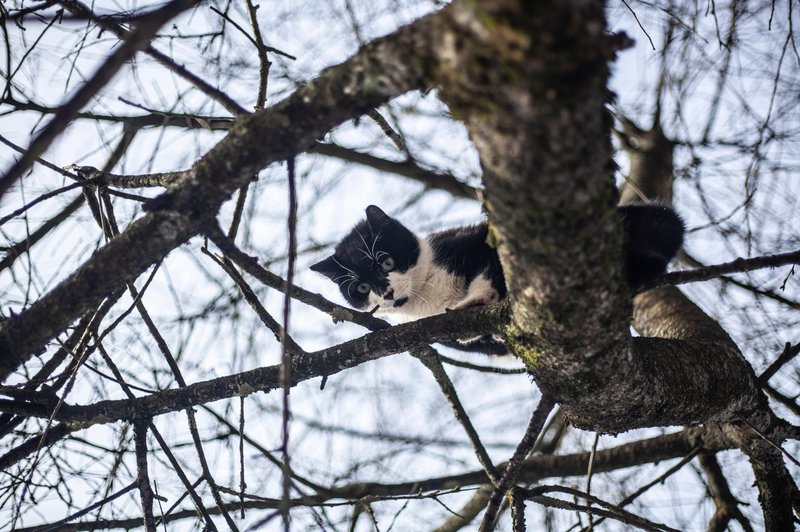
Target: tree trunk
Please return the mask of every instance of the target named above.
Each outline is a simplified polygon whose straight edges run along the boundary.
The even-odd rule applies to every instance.
[[[726,333],[672,288],[653,291],[636,298],[635,324],[651,339],[630,337],[631,300],[624,281],[609,136],[610,118],[606,108],[607,64],[619,42],[606,34],[603,6],[592,3],[557,3],[535,11],[522,2],[500,1],[471,5],[459,4],[452,12],[456,29],[440,51],[442,94],[456,116],[464,120],[479,151],[484,172],[485,194],[493,239],[503,263],[511,300],[512,320],[505,332],[507,343],[524,360],[543,389],[556,397],[574,425],[611,433],[641,427],[729,420],[764,412],[765,403],[750,368]],[[643,154],[636,169],[647,169],[671,160],[671,144],[654,136],[650,145],[658,147],[659,158],[651,163]],[[658,175],[671,175],[671,165]]]

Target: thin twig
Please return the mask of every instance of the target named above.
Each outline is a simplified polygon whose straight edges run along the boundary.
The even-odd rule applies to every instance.
[[[249,285],[244,279],[227,260],[223,260],[217,257],[205,248],[200,250],[217,263],[234,281],[237,284],[245,299],[258,316],[262,322],[273,334],[278,341],[288,345],[290,352],[297,354],[304,354],[305,352],[294,340],[290,335],[285,334],[284,328],[272,316],[261,303],[255,293]]]
[[[220,90],[212,86],[202,78],[190,71],[184,66],[176,63],[166,55],[149,44],[144,49],[145,53],[149,55],[164,67],[186,80],[202,92],[219,103],[233,115],[242,115],[249,113],[229,96]],[[90,8],[78,1],[62,1],[65,8],[75,15],[81,16],[93,21],[101,27],[113,33],[122,39],[129,35],[127,30],[112,20],[102,17],[96,17]]]
[[[524,374],[530,371],[526,368],[509,368],[486,366],[471,363],[451,358],[438,353],[438,357],[443,363],[464,368],[486,373],[492,373],[508,375]]]
[[[575,489],[562,486],[543,485],[523,491],[528,499],[543,505],[566,510],[575,510],[617,520],[623,523],[646,530],[675,532],[679,531],[666,525],[650,521],[620,508],[603,500]],[[542,495],[549,492],[559,492],[585,499],[602,508],[585,505],[581,505],[568,501]]]
[[[627,505],[654,486],[664,482],[670,476],[681,469],[693,459],[700,451],[700,447],[695,447],[676,464],[654,479],[641,487],[621,500],[616,506],[621,508]],[[594,523],[594,527],[599,525],[605,520],[605,516]],[[581,532],[588,532],[585,528]]]
[[[0,197],[4,194],[16,181],[50,145],[71,122],[81,108],[85,105],[107,84],[123,65],[130,61],[140,49],[146,46],[161,26],[174,17],[197,4],[197,0],[173,0],[139,20],[134,31],[125,34],[124,40],[95,72],[73,95],[70,99],[62,104],[51,120],[30,143],[24,155],[14,163],[8,171],[0,179]],[[67,2],[69,6],[73,2]]]
[[[246,488],[245,473],[244,450],[244,446],[245,438],[244,434],[245,416],[245,397],[243,394],[240,398],[239,425],[238,431],[239,433],[239,449],[240,471],[240,515],[241,519],[245,519],[245,508],[244,501]]]
[[[795,251],[746,259],[738,258],[731,262],[689,270],[666,273],[643,285],[639,292],[660,286],[681,284],[712,279],[726,274],[743,272],[766,268],[771,268],[791,264],[800,264],[800,250]]]
[[[246,202],[250,183],[244,185],[239,189],[232,219],[228,232],[228,238],[234,241],[238,232],[239,227]]]
[[[800,342],[793,346],[791,343],[787,342],[781,355],[771,364],[767,368],[758,378],[759,384],[763,385],[769,382],[770,379],[787,363],[796,357],[800,352]]]
[[[452,407],[456,418],[464,429],[474,449],[480,464],[493,484],[497,485],[500,481],[501,477],[488,454],[458,397],[455,387],[443,367],[438,355],[434,349],[428,347],[412,351],[412,354],[430,370],[444,395]]]
[[[407,153],[407,146],[401,135],[393,129],[387,121],[377,110],[373,109],[366,114],[374,121],[401,152]]]
[[[295,169],[295,158],[293,157],[287,160],[287,172],[289,197],[288,230],[289,253],[287,271],[286,287],[283,306],[283,318],[280,380],[283,392],[282,397],[282,444],[281,444],[283,463],[282,471],[283,475],[282,489],[281,510],[285,532],[289,532],[290,528],[291,473],[289,447],[289,422],[290,416],[289,397],[291,386],[292,353],[289,347],[288,340],[289,336],[288,332],[297,244],[296,226],[297,222],[297,199]]]
[[[255,45],[258,46],[258,42],[252,37],[238,24],[223,12],[212,6],[209,8],[219,15],[235,27]],[[274,47],[264,45],[262,44],[263,48],[268,52],[272,52],[292,60],[296,60],[296,56],[294,56]],[[259,5],[254,8],[258,9]]]
[[[83,205],[85,199],[82,194],[75,198],[57,214],[48,220],[26,238],[4,248],[5,255],[0,261],[0,271],[10,267],[15,261],[19,257],[25,252],[29,252],[31,248],[52,230],[66,220]]]
[[[598,442],[599,444],[600,433],[596,432],[592,447],[590,454],[589,462],[587,468],[586,493],[591,495],[591,481],[593,477],[593,471],[594,459],[596,454],[597,448]],[[590,513],[588,517],[589,521],[588,529],[590,532],[593,528],[593,521],[592,516]]]
[[[264,44],[257,17],[257,9],[261,6],[255,6],[251,0],[246,0],[247,8],[250,22],[252,27],[259,59],[259,87],[256,102],[256,109],[261,109],[265,107],[269,72],[271,64],[268,58],[267,53],[267,49]]]
[[[423,168],[412,160],[407,160],[400,162],[387,160],[349,148],[330,143],[317,142],[308,152],[315,153],[370,167],[380,171],[394,173],[420,182],[430,188],[444,190],[456,197],[474,200],[478,198],[479,190],[463,182],[452,175]]]
[[[648,39],[654,52],[656,48],[651,37],[642,25],[636,13],[625,0],[622,0],[623,3],[633,15],[637,23],[641,29]]]
[[[51,170],[64,176],[74,180],[78,179],[78,176],[67,171],[40,157],[36,157],[35,161]],[[27,150],[17,145],[0,134],[0,142],[8,146],[21,154],[25,154]],[[53,112],[58,112],[55,108]]]
[[[146,441],[147,429],[149,421],[143,420],[139,420],[134,423],[134,429],[135,449],[137,469],[137,484],[140,494],[142,504],[144,527],[147,532],[155,532],[156,528],[153,513],[153,493],[150,484],[147,461],[147,445]]]
[[[504,471],[500,483],[495,487],[480,526],[480,532],[488,532],[493,530],[496,515],[504,495],[514,484],[528,454],[533,447],[545,423],[550,412],[555,405],[554,399],[546,393],[542,393],[539,403],[533,412],[525,433]]]
[[[37,528],[37,532],[48,532],[52,530],[64,529],[66,524],[85,515],[102,506],[128,493],[137,487],[137,482],[134,481],[114,493],[109,495],[98,501],[56,522],[50,523],[46,527]]]

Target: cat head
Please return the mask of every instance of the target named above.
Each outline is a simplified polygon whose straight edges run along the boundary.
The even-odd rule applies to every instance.
[[[401,308],[411,295],[410,290],[411,284],[408,280],[409,270],[416,266],[420,253],[420,245],[416,236],[401,223],[387,215],[378,207],[371,205],[366,208],[366,219],[357,224],[337,245],[333,255],[311,266],[312,270],[323,274],[337,284],[342,294],[349,304],[358,309],[370,310],[377,306],[386,312]]]

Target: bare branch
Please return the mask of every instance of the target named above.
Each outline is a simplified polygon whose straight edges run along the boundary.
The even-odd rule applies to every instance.
[[[87,104],[96,93],[105,86],[122,66],[133,58],[135,54],[146,46],[161,26],[182,12],[197,5],[197,0],[174,0],[137,20],[137,30],[130,33],[96,72],[68,101],[61,105],[51,120],[31,142],[26,152],[0,179],[0,197],[4,194],[47,148],[52,142],[67,126],[83,106]]]
[[[495,488],[490,499],[480,527],[481,532],[491,531],[494,527],[494,523],[501,500],[506,493],[514,485],[526,458],[531,451],[551,411],[555,405],[553,398],[543,393],[537,406],[532,415],[524,436],[504,470],[502,478]]]
[[[147,460],[147,445],[146,440],[148,421],[137,421],[134,425],[134,430],[136,446],[137,478],[136,484],[140,493],[143,511],[144,527],[147,532],[155,532],[156,528],[152,509],[153,501],[153,494],[150,483]]]
[[[496,485],[502,479],[494,466],[471,421],[459,399],[455,387],[444,369],[436,351],[429,347],[414,350],[413,355],[430,370],[445,397],[453,409],[454,415],[465,431],[475,451],[479,462],[483,467],[492,483]]]
[[[470,308],[428,318],[373,332],[359,338],[318,351],[292,357],[292,385],[312,378],[332,375],[360,364],[434,342],[449,340],[471,335],[492,334],[505,319],[505,305],[498,305]],[[144,416],[151,417],[226,398],[247,395],[256,391],[269,391],[280,387],[280,365],[274,365],[188,385],[184,388],[165,390],[148,396],[125,400],[107,400],[84,406],[63,404],[56,416],[56,420],[93,424],[125,419],[131,420]],[[36,417],[50,418],[50,406],[45,402],[22,402],[14,400],[0,400],[0,411]]]
[[[765,268],[771,268],[791,264],[800,264],[800,250],[789,252],[746,259],[738,258],[731,262],[690,270],[666,273],[651,282],[647,283],[641,288],[640,292],[660,286],[674,285],[707,280],[729,274],[755,270]]]
[[[453,176],[424,169],[412,161],[396,162],[383,159],[334,144],[317,142],[310,151],[324,155],[367,166],[383,172],[389,172],[416,180],[431,188],[444,190],[458,197],[469,199],[477,199],[478,193],[476,189],[458,180]]]
[[[721,532],[727,529],[730,520],[735,518],[746,532],[752,532],[753,529],[748,519],[742,513],[737,501],[731,492],[720,466],[714,454],[702,453],[697,458],[706,475],[710,491],[717,509],[708,524],[708,532]]]

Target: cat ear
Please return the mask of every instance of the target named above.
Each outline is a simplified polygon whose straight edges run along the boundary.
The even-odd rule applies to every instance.
[[[365,211],[369,225],[373,228],[380,228],[385,226],[394,221],[378,207],[374,205],[369,205]]]
[[[320,273],[324,275],[332,280],[340,275],[343,270],[341,266],[336,261],[333,255],[309,267],[311,270]]]

